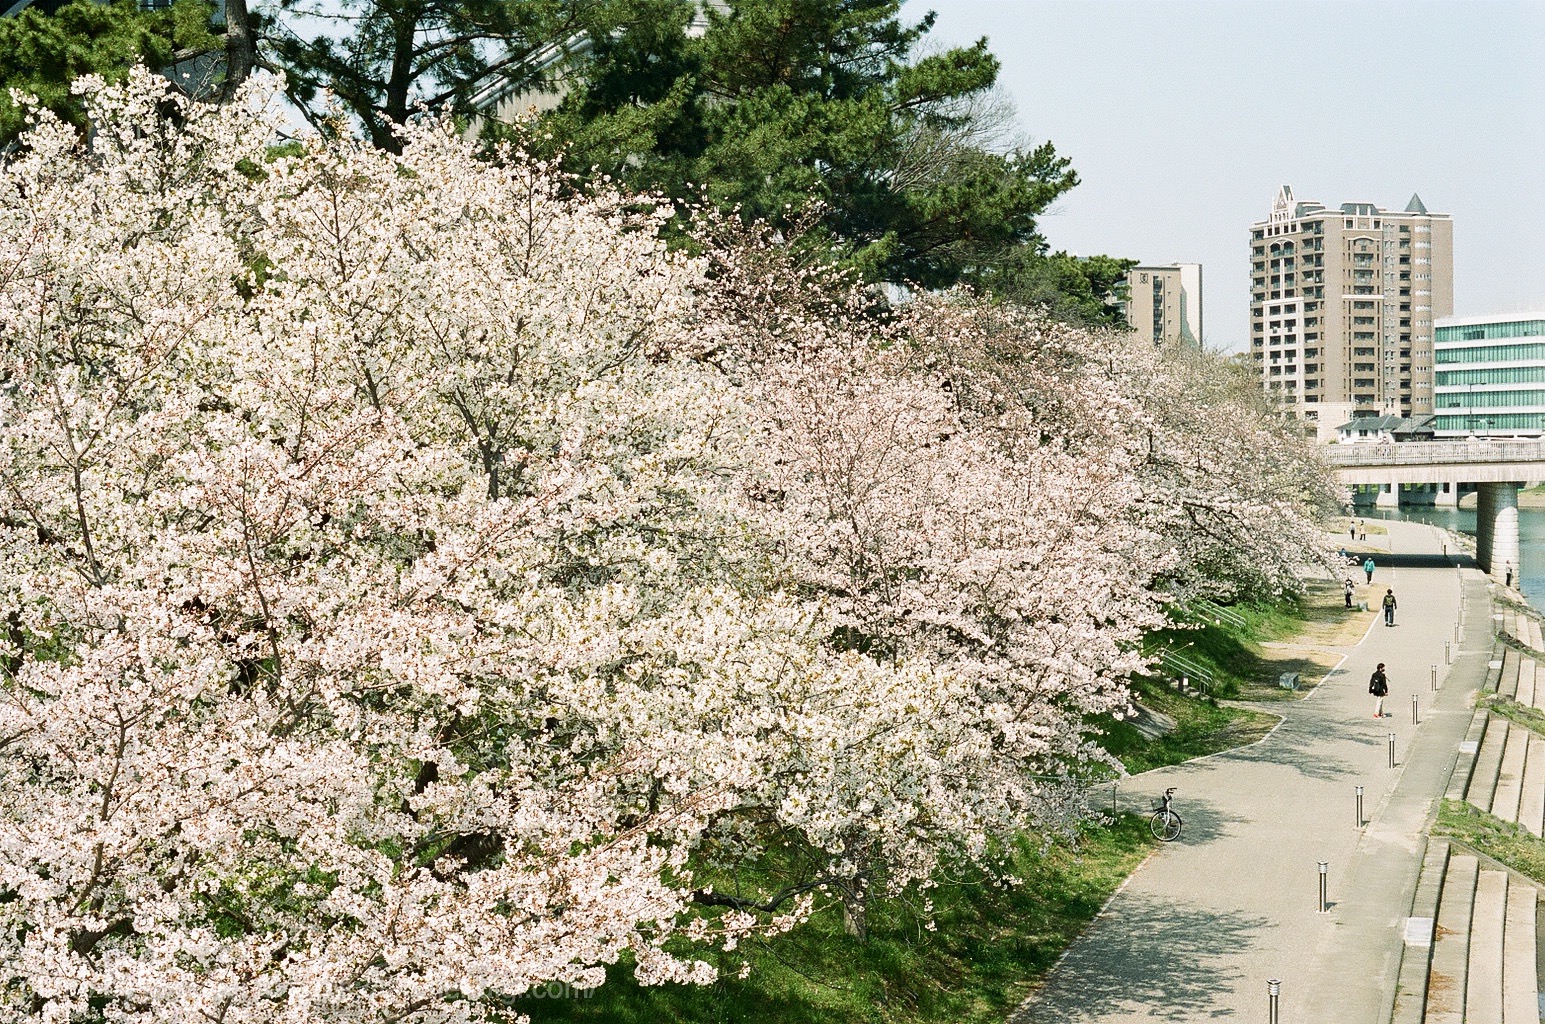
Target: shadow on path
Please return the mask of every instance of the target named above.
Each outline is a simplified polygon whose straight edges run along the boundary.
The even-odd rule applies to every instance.
[[[1369,553],[1358,552],[1363,557],[1372,559],[1377,567],[1384,568],[1439,569],[1453,567],[1476,569],[1479,565],[1473,556],[1461,553],[1440,554],[1375,552]]]
[[[1267,919],[1202,912],[1174,903],[1139,903],[1125,900],[1119,912],[1102,917],[1090,930],[1087,941],[1076,943],[1047,981],[1011,1019],[1009,1024],[1062,1024],[1128,1012],[1151,1020],[1190,1021],[1236,1016],[1231,1009],[1213,1007],[1221,995],[1232,992],[1241,974],[1231,967],[1236,953],[1271,923]],[[1119,950],[1117,957],[1094,954]]]
[[[1225,811],[1215,803],[1198,797],[1210,787],[1195,778],[1201,774],[1196,765],[1185,765],[1167,770],[1155,779],[1119,792],[1120,810],[1141,815],[1145,823],[1160,806],[1158,783],[1162,780],[1163,786],[1174,785],[1177,790],[1172,808],[1183,820],[1183,831],[1177,845],[1198,846],[1231,835],[1230,827],[1246,820],[1239,816]],[[1106,789],[1103,810],[1109,810],[1109,793]],[[1098,797],[1091,801],[1093,806],[1100,807]]]
[[[1222,759],[1273,764],[1315,780],[1334,781],[1354,774],[1356,770],[1351,760],[1326,754],[1325,741],[1350,743],[1359,746],[1377,746],[1385,742],[1386,727],[1372,719],[1370,708],[1368,720],[1327,720],[1314,716],[1288,716],[1270,737],[1261,743],[1227,752]]]

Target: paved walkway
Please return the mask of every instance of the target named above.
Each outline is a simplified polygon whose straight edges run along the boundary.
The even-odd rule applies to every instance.
[[[1339,668],[1304,700],[1270,706],[1287,717],[1273,733],[1258,744],[1128,779],[1121,786],[1122,808],[1143,810],[1166,786],[1173,786],[1186,831],[1143,864],[1013,1019],[1013,1024],[1114,1024],[1135,1021],[1267,1021],[1267,980],[1281,979],[1280,1020],[1321,1024],[1388,1024],[1399,968],[1405,925],[1421,864],[1424,833],[1444,792],[1489,657],[1492,628],[1485,579],[1477,569],[1456,570],[1439,556],[1440,535],[1427,525],[1388,522],[1394,559],[1381,555],[1373,584],[1393,587],[1400,604],[1396,628],[1385,628],[1380,617]],[[1391,690],[1384,720],[1374,720],[1366,681],[1379,661],[1385,662]],[[1444,641],[1451,641],[1463,605],[1465,630],[1451,670],[1445,664]],[[1328,861],[1329,913],[1318,913],[1318,861]],[[1355,826],[1354,788],[1363,785],[1366,828]],[[1388,767],[1387,737],[1396,736],[1397,768]],[[1411,694],[1420,698],[1422,724],[1412,725]],[[1441,690],[1429,688],[1432,665],[1437,665]]]

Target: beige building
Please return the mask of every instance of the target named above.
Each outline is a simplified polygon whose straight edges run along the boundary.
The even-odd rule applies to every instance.
[[[1349,203],[1332,210],[1316,202],[1296,201],[1289,185],[1280,187],[1269,218],[1250,227],[1251,355],[1265,386],[1314,426],[1323,440],[1331,438],[1337,426],[1358,416],[1419,416],[1433,414],[1433,357],[1434,319],[1452,314],[1452,221],[1447,214],[1431,214],[1414,194],[1404,211],[1394,212],[1366,203]]]
[[[1202,268],[1200,264],[1173,264],[1166,266],[1140,266],[1132,268],[1125,280],[1127,298],[1123,306],[1127,323],[1143,337],[1155,343],[1179,341],[1198,346],[1202,337]]]

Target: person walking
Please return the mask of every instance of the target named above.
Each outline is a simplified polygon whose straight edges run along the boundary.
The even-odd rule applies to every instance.
[[[1372,582],[1375,564],[1370,555],[1363,563],[1363,568],[1366,574],[1368,583]]]
[[[1349,524],[1349,538],[1355,541],[1357,536],[1357,530],[1355,522]]]
[[[1386,717],[1383,710],[1384,700],[1388,692],[1387,680],[1384,663],[1379,663],[1370,678],[1369,691],[1375,698],[1373,718],[1379,718]]]
[[[1510,561],[1506,563],[1505,577],[1506,575],[1505,586],[1510,588],[1511,586],[1513,575],[1513,568]]]
[[[1383,598],[1382,603],[1386,627],[1393,626],[1394,622],[1396,606],[1396,599],[1392,592],[1392,588],[1388,588]]]
[[[1352,608],[1352,602],[1355,586],[1352,579],[1349,577],[1344,580],[1344,590],[1345,606],[1348,610]]]

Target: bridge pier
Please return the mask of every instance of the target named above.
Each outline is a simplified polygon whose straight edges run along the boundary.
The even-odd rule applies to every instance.
[[[1460,484],[1456,483],[1445,483],[1437,483],[1434,500],[1434,506],[1440,508],[1457,508],[1458,504]]]
[[[1398,481],[1380,485],[1375,500],[1375,507],[1380,508],[1399,508],[1399,501],[1400,485]]]
[[[1516,570],[1520,563],[1517,495],[1520,486],[1517,482],[1479,483],[1477,498],[1477,561],[1486,572],[1494,577],[1502,577],[1508,565]]]

